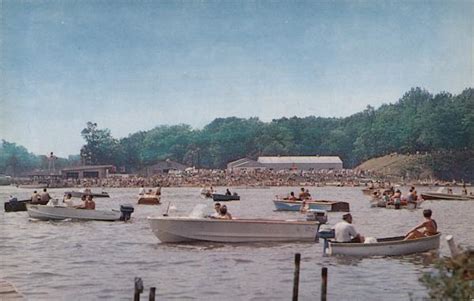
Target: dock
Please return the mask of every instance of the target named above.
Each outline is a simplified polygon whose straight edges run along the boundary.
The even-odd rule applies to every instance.
[[[0,300],[4,301],[8,301],[13,300],[11,301],[25,300],[25,297],[20,293],[18,291],[14,285],[9,282],[5,280],[0,278]]]

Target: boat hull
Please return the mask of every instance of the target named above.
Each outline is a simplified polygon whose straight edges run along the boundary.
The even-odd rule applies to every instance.
[[[345,202],[321,201],[312,201],[307,203],[309,209],[320,210],[335,212],[349,212],[349,204]],[[276,210],[281,211],[300,211],[302,203],[301,201],[294,201],[294,202],[278,200],[273,200]]]
[[[432,193],[422,193],[421,196],[424,200],[474,200],[474,196],[464,195],[455,194],[439,193],[434,192]]]
[[[319,227],[319,223],[315,221],[292,221],[270,220],[247,220],[235,219],[233,220],[192,218],[182,217],[148,217],[153,232],[161,242],[168,243],[173,243],[202,241],[231,243],[264,242],[314,241]]]
[[[79,209],[64,207],[40,205],[27,205],[28,214],[32,218],[43,220],[62,220],[66,219],[83,220],[111,221],[119,220],[122,212],[115,210],[93,210]]]
[[[84,196],[90,195],[95,198],[106,197],[110,197],[110,196],[107,192],[97,193],[84,192],[74,191],[66,191],[65,194],[66,195],[70,193],[73,196],[71,197],[81,198]]]
[[[158,196],[143,196],[139,198],[137,203],[139,204],[148,205],[160,205],[160,197]]]
[[[343,243],[329,242],[329,253],[333,255],[358,256],[364,257],[373,256],[398,256],[425,252],[439,248],[441,233],[435,235],[413,240],[403,240],[404,237],[396,237],[377,239],[378,243]]]

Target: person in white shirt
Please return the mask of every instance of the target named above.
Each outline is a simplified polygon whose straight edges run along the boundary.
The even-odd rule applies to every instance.
[[[68,193],[63,200],[63,204],[64,203],[66,207],[74,207],[74,202],[72,198],[72,194],[70,193]]]
[[[352,224],[352,216],[350,213],[346,213],[348,214],[343,215],[343,221],[340,222],[335,225],[335,238],[337,242],[352,242],[363,243],[364,241],[364,237],[359,234],[355,229],[355,228]]]
[[[141,195],[145,195],[146,193],[144,186],[145,185],[141,185],[141,189],[140,187],[139,192],[138,194]]]

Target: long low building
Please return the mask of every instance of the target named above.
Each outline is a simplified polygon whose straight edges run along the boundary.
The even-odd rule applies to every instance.
[[[265,169],[277,171],[284,170],[303,170],[307,171],[318,170],[339,170],[343,169],[343,163],[339,156],[261,156],[256,161],[251,159],[245,158],[230,162],[227,166],[228,171],[230,172],[246,170],[261,170]]]

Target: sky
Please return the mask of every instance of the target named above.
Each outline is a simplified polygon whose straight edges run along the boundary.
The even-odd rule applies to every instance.
[[[96,122],[99,128],[109,128],[115,138],[121,138],[141,130],[149,130],[159,125],[188,124],[198,130],[216,118],[235,116],[243,118],[257,117],[266,122],[279,118],[297,116],[345,117],[361,111],[368,105],[378,107],[384,103],[394,103],[413,87],[422,87],[433,93],[444,91],[457,94],[474,85],[473,56],[474,1],[312,1],[169,0],[165,1],[87,0],[0,0],[0,138],[23,146],[35,154],[48,154],[52,151],[60,157],[78,153],[84,141],[80,134],[88,121]]]

